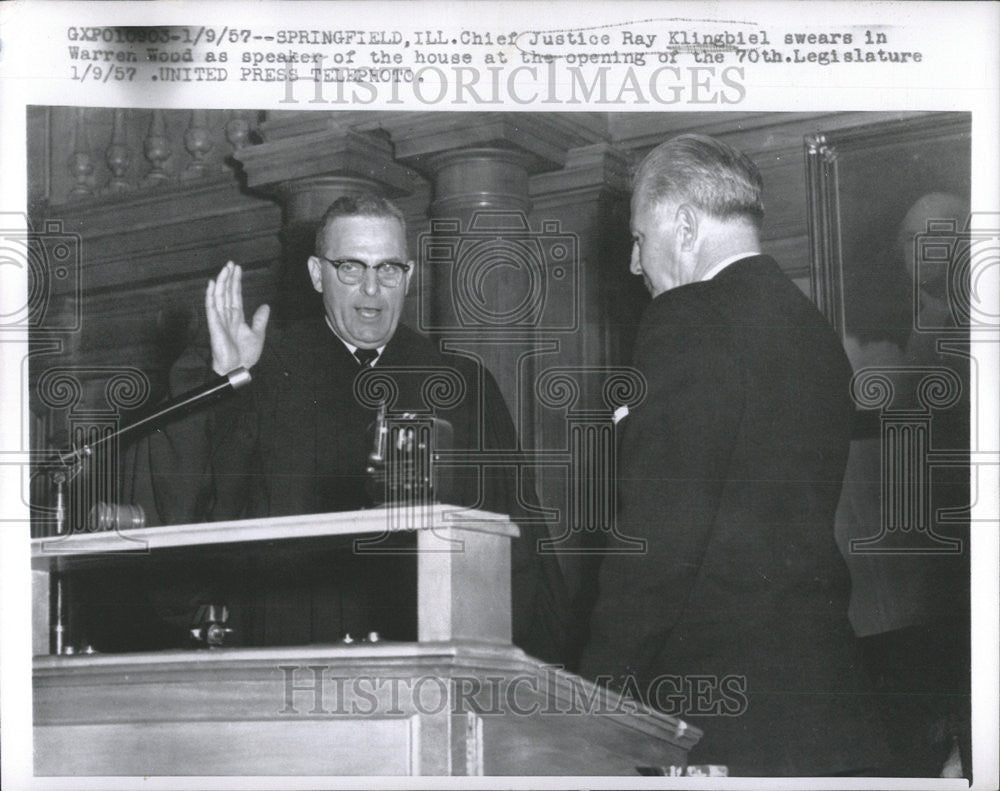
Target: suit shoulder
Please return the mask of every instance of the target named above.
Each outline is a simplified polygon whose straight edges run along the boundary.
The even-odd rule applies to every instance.
[[[279,349],[290,346],[316,345],[329,337],[330,331],[324,320],[312,318],[278,322],[272,322],[268,327],[265,345]]]
[[[658,336],[666,334],[675,340],[696,343],[718,342],[732,331],[731,322],[723,310],[710,283],[695,283],[665,292],[654,299],[648,307],[640,324],[639,336],[650,335]]]
[[[701,283],[663,293],[656,298],[644,317],[636,340],[633,364],[646,379],[651,391],[682,387],[707,388],[711,391],[736,393],[742,385],[741,358],[738,349],[738,330],[720,310]]]
[[[325,371],[327,376],[352,378],[358,368],[356,362],[344,345],[328,327],[323,318],[308,320],[299,320],[275,327],[273,334],[269,326],[264,349],[259,363],[254,372],[259,373],[262,380],[286,386],[302,381],[320,371]]]
[[[433,341],[417,332],[408,326],[401,323],[397,327],[393,336],[387,345],[384,359],[380,364],[399,366],[441,366],[444,362]]]
[[[397,346],[402,349],[417,351],[424,353],[432,354],[436,352],[436,346],[429,338],[419,333],[407,325],[399,322],[390,344]]]
[[[436,343],[404,324],[399,324],[389,347],[392,351],[392,364],[423,365],[454,368],[467,377],[476,374],[480,367],[475,360],[463,354],[440,351]],[[483,372],[489,377],[489,371],[482,365]]]

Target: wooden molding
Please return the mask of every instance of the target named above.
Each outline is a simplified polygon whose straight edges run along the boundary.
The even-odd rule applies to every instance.
[[[294,136],[284,137],[240,150],[234,156],[243,166],[248,186],[272,191],[291,181],[326,176],[337,176],[369,180],[378,185],[391,197],[411,194],[419,181],[419,176],[394,160],[391,146],[388,141],[371,134],[362,134],[327,122],[328,128]]]
[[[537,173],[561,168],[566,163],[567,153],[571,148],[602,140],[602,136],[594,132],[593,128],[572,126],[554,114],[510,113],[424,113],[400,122],[385,123],[384,128],[390,133],[398,159],[423,172],[433,172],[432,164],[427,160],[431,155],[466,148],[507,148],[528,155],[528,172]]]
[[[531,178],[529,190],[536,209],[559,205],[572,198],[579,199],[587,196],[594,197],[606,191],[624,194],[629,193],[629,164],[627,156],[615,147],[603,142],[575,148],[568,152],[566,163],[562,170],[539,174]]]

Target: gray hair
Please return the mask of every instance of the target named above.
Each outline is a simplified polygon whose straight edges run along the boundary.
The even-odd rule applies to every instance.
[[[690,203],[700,210],[721,219],[743,218],[749,220],[759,230],[763,222],[764,212],[762,196],[763,183],[758,168],[747,155],[724,143],[708,136],[693,134],[685,134],[672,139],[653,149],[640,164],[633,180],[633,190],[637,193],[641,192],[655,202],[667,200]]]
[[[364,193],[354,196],[343,196],[334,201],[323,215],[316,233],[315,242],[316,255],[320,254],[324,243],[327,230],[337,219],[354,216],[395,219],[400,223],[405,239],[406,229],[405,218],[401,210],[392,202],[373,193]]]

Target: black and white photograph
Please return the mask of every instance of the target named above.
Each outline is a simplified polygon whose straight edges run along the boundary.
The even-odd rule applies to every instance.
[[[637,3],[617,14],[577,2],[577,28],[526,2],[515,28],[495,4],[378,3],[377,21],[336,18],[355,3],[202,4],[205,18],[140,20],[143,4],[102,5],[93,25],[74,3],[51,33],[67,85],[28,91],[26,65],[3,102],[17,107],[18,139],[3,122],[3,158],[23,162],[23,175],[5,187],[3,257],[4,416],[5,547],[3,605],[18,601],[17,633],[5,628],[4,685],[4,732],[20,773],[11,788],[195,788],[416,787],[420,777],[458,787],[577,788],[672,787],[987,788],[996,777],[996,436],[997,262],[996,99],[908,101],[905,82],[882,101],[836,76],[921,68],[920,26],[775,22],[776,3],[755,20]],[[831,76],[828,101],[802,101],[798,64]],[[786,90],[783,104],[753,93]]]

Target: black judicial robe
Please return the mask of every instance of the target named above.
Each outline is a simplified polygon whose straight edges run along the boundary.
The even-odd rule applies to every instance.
[[[150,485],[140,482],[132,492],[137,501],[145,501],[151,524],[171,524],[353,510],[373,505],[366,490],[366,459],[372,447],[375,410],[360,403],[353,389],[361,366],[319,316],[280,328],[270,326],[261,359],[252,371],[253,383],[212,407],[190,415],[155,432],[139,450],[137,469]],[[413,557],[362,557],[350,552],[320,549],[303,556],[275,546],[266,556],[246,561],[206,560],[203,568],[185,567],[184,578],[211,581],[181,596],[167,584],[150,593],[159,612],[174,612],[179,624],[193,605],[218,596],[232,604],[241,642],[261,645],[326,642],[373,629],[400,639],[415,639],[415,624],[399,613],[416,609]],[[456,355],[442,356],[430,341],[401,324],[375,366],[391,374],[393,367],[455,370],[464,382],[465,396],[452,408],[435,412],[454,425],[454,448],[516,448],[515,428],[492,374],[474,361]],[[512,541],[513,641],[530,654],[551,662],[562,660],[565,641],[565,591],[556,558],[536,553],[536,539],[548,536],[545,527],[520,522],[521,537]],[[455,503],[508,514],[517,522],[527,512],[518,501],[516,476],[511,469],[488,469],[482,491],[474,470],[456,476]],[[211,373],[209,350],[192,346],[171,369],[171,393],[177,394],[202,384]],[[422,377],[411,372],[397,375],[397,411],[422,406]],[[522,480],[522,496],[535,499],[533,481]]]
[[[847,619],[850,578],[834,539],[833,523],[850,441],[850,365],[832,329],[771,258],[758,255],[735,262],[711,280],[682,286],[655,297],[641,320],[633,364],[647,379],[647,397],[621,421],[619,528],[626,535],[647,540],[646,553],[603,558],[590,638],[581,660],[581,673],[637,695],[701,728],[705,735],[690,755],[693,763],[726,763],[736,775],[820,775],[878,768],[886,757],[869,690],[861,673],[857,644]]]

